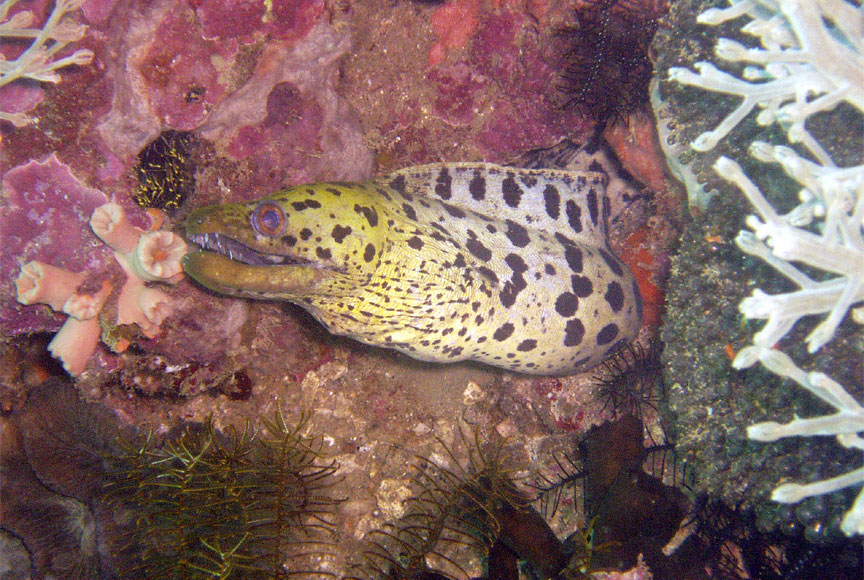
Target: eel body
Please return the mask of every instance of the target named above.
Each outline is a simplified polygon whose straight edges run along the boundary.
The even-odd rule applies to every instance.
[[[606,233],[608,210],[604,173],[512,168],[483,163],[449,163],[410,167],[365,183],[325,183],[293,187],[254,202],[217,205],[197,209],[186,219],[187,237],[203,249],[184,257],[185,272],[214,292],[259,299],[283,299],[302,306],[332,332],[373,345],[396,349],[420,360],[443,362],[474,360],[515,371],[534,374],[567,374],[592,366],[623,341],[633,340],[641,325],[641,299],[632,272],[608,249]]]

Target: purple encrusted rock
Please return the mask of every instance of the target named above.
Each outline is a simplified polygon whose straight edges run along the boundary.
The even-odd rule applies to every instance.
[[[95,271],[103,270],[113,259],[111,252],[93,233],[89,226],[90,216],[95,208],[107,202],[107,197],[100,191],[86,186],[78,180],[69,167],[52,154],[42,161],[32,161],[8,171],[3,178],[3,188],[6,193],[7,205],[0,210],[0,246],[3,250],[0,261],[0,324],[5,334],[16,334],[47,330],[56,332],[66,315],[53,314],[45,305],[23,306],[17,302],[14,282],[22,265],[32,260],[36,260],[77,272],[86,270]]]

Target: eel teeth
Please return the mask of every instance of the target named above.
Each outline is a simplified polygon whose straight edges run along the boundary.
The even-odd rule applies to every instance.
[[[249,265],[287,265],[300,263],[288,256],[261,253],[229,237],[219,233],[205,233],[203,234],[192,234],[188,236],[189,240],[198,245],[203,249],[215,252],[225,256],[232,260]]]

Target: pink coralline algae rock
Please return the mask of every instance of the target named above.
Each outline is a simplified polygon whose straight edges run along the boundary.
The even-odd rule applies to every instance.
[[[371,176],[373,161],[372,154],[363,143],[362,130],[352,110],[334,89],[339,60],[350,48],[350,38],[327,24],[317,24],[305,39],[288,47],[283,43],[270,43],[265,47],[250,81],[226,99],[199,128],[199,134],[206,139],[216,142],[229,143],[225,152],[234,158],[250,161],[260,169],[247,188],[249,197],[257,197],[276,186],[322,180],[361,180]]]
[[[162,125],[181,130],[193,130],[223,98],[227,88],[214,63],[217,59],[230,60],[237,51],[237,41],[209,40],[202,37],[202,31],[194,23],[194,14],[190,9],[182,9],[169,11],[155,31],[155,36],[139,66],[139,72],[147,87],[146,95],[151,111],[160,120]]]
[[[557,100],[556,84],[559,78],[554,54],[547,42],[533,31],[532,19],[526,13],[504,9],[498,13],[484,15],[466,45],[465,55],[453,63],[446,63],[431,69],[426,76],[438,90],[433,112],[443,120],[454,125],[472,125],[478,114],[483,113],[482,124],[477,132],[476,143],[488,161],[508,161],[514,155],[530,149],[549,145],[562,137],[583,131],[587,128],[584,120],[575,112],[562,110]]]
[[[137,154],[164,129],[192,130],[215,145],[218,153],[255,169],[248,188],[257,189],[320,177],[347,179],[367,177],[371,171],[372,156],[362,143],[362,131],[352,111],[333,88],[339,60],[351,48],[348,31],[338,32],[325,21],[324,0],[277,0],[271,2],[204,2],[196,0],[155,0],[130,10],[118,4],[114,12],[125,12],[128,23],[123,26],[117,49],[103,55],[115,88],[111,110],[99,123],[98,131],[105,145],[101,152],[111,164],[102,177],[119,179],[118,167],[129,167]]]
[[[258,40],[266,34],[275,39],[303,38],[324,10],[324,0],[303,1],[299,0],[274,0],[270,3],[259,0],[240,0],[220,2],[197,0],[194,4],[206,38],[235,38],[242,43],[250,43]]]
[[[15,280],[23,264],[36,260],[74,271],[100,270],[113,260],[112,254],[93,233],[88,224],[91,215],[95,208],[109,201],[101,191],[87,187],[76,178],[69,167],[61,162],[53,154],[43,161],[33,161],[10,170],[2,178],[7,205],[0,212],[0,323],[3,333],[8,335],[39,331],[57,331],[64,317],[52,313],[46,308],[26,307],[16,302]]]
[[[476,113],[475,95],[487,82],[488,78],[478,73],[465,62],[460,62],[453,65],[443,66],[428,73],[427,78],[438,86],[439,93],[434,103],[434,113],[443,120],[454,125],[469,125]]]

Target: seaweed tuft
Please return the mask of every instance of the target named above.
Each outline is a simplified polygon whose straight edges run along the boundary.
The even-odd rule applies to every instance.
[[[303,417],[296,426],[289,426],[278,409],[274,417],[257,427],[215,429],[212,419],[183,428],[181,432],[160,443],[152,432],[137,441],[120,441],[123,452],[114,461],[113,477],[107,488],[107,501],[114,506],[130,510],[135,522],[127,536],[118,541],[118,551],[124,555],[120,577],[141,579],[172,578],[321,578],[333,575],[319,570],[315,561],[331,553],[334,532],[330,517],[338,501],[327,494],[338,465],[322,458],[320,441],[301,435],[306,422]]]
[[[351,580],[368,580],[375,579],[404,580],[422,578],[462,579],[472,577],[462,566],[465,552],[486,556],[499,535],[501,526],[495,514],[502,503],[525,507],[529,500],[517,491],[509,477],[499,445],[488,456],[479,451],[479,445],[470,446],[469,465],[462,469],[450,448],[442,443],[443,448],[455,467],[449,468],[422,457],[418,458],[411,475],[412,485],[417,491],[409,500],[405,515],[397,521],[387,523],[380,529],[371,531],[367,539],[368,547],[362,555],[363,563],[357,565]],[[430,561],[436,561],[435,570],[428,565]],[[464,556],[454,556],[454,550]]]

